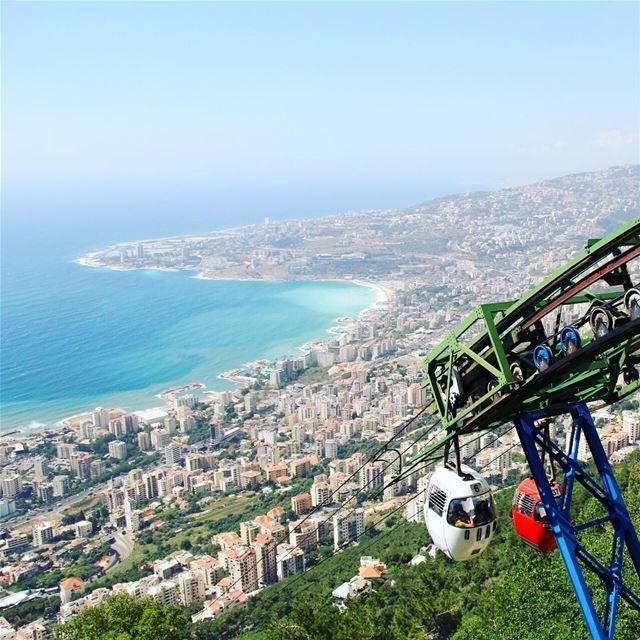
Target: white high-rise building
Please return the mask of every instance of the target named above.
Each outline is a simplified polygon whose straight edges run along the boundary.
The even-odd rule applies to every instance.
[[[34,546],[43,546],[53,541],[55,536],[53,524],[50,522],[46,521],[36,525],[33,529],[33,540]]]
[[[196,397],[190,393],[186,395],[177,397],[174,401],[175,408],[182,406],[188,407],[192,409],[196,408],[197,401]]]
[[[165,447],[164,452],[167,465],[172,465],[177,464],[180,462],[182,455],[182,446],[178,443],[172,443]]]
[[[342,511],[333,515],[334,541],[334,547],[336,550],[352,541],[357,541],[363,533],[365,528],[364,523],[364,510],[361,508],[356,508],[348,511]]]
[[[329,499],[331,492],[330,488],[327,482],[321,481],[315,482],[311,485],[311,490],[310,490],[312,501],[312,506],[317,507],[321,505],[326,505]]]
[[[0,495],[5,498],[13,498],[19,495],[22,491],[22,478],[17,474],[13,473],[0,477]]]
[[[179,423],[181,431],[186,434],[192,431],[196,427],[197,423],[193,415],[188,415],[182,418],[181,418]]]
[[[460,438],[460,453],[464,459],[470,458],[476,455],[481,450],[481,446],[480,439],[477,438],[476,434],[469,434]]]
[[[154,429],[150,435],[151,439],[151,443],[153,447],[156,451],[160,451],[164,449],[171,441],[171,436],[166,430],[162,429]]]
[[[302,444],[305,440],[306,431],[304,425],[297,424],[292,427],[292,441]]]
[[[182,573],[177,576],[177,580],[180,594],[181,602],[183,606],[188,606],[195,602],[201,601],[205,599],[205,589],[204,576],[202,571],[194,570],[190,570]]]
[[[174,435],[177,430],[177,422],[175,417],[171,416],[166,416],[163,422],[164,428],[170,435]]]
[[[256,564],[258,572],[258,581],[260,587],[277,582],[278,578],[277,573],[277,545],[275,540],[269,535],[257,533],[252,546],[256,554]]]
[[[294,546],[306,551],[316,549],[319,541],[318,521],[309,521],[305,522],[299,521],[289,521],[289,543]]]
[[[142,431],[137,434],[137,442],[138,446],[141,451],[146,451],[151,449],[151,440],[150,435],[147,431]]]
[[[92,422],[86,421],[82,423],[80,430],[82,437],[92,442],[95,438],[95,428]]]
[[[251,593],[259,588],[257,564],[255,548],[250,547],[243,547],[243,548],[227,550],[229,575],[233,584],[237,585],[240,590],[245,593]]]
[[[406,503],[405,510],[405,519],[412,522],[424,523],[424,505],[426,498],[427,489],[429,482],[429,476],[421,476],[417,482],[417,496]]]
[[[126,459],[127,455],[127,447],[125,442],[119,440],[116,440],[109,442],[108,447],[109,454],[111,458],[118,460],[122,460]]]
[[[125,435],[127,431],[126,425],[124,417],[119,417],[109,421],[109,432],[113,435],[118,439]]]
[[[483,450],[494,447],[498,445],[498,435],[494,433],[488,433],[481,436],[479,440],[479,448]]]
[[[141,510],[131,510],[129,511],[125,511],[125,525],[128,532],[133,533],[140,529],[141,521]]]
[[[359,473],[360,488],[366,490],[374,489],[378,487],[382,487],[384,483],[385,462],[381,461],[369,462],[362,466]]]
[[[278,553],[276,558],[277,568],[277,576],[279,581],[303,571],[305,567],[304,554],[303,550],[290,544],[281,544],[277,546]]]
[[[427,395],[426,388],[418,383],[410,384],[407,390],[407,405],[414,407],[420,407],[425,405],[427,400]]]
[[[588,444],[587,440],[583,434],[579,441],[578,452],[578,460],[582,461],[586,461],[590,460],[592,456]]]
[[[0,519],[8,516],[12,514],[16,511],[15,501],[11,499],[6,498],[2,498],[0,501]]]
[[[325,457],[329,459],[333,459],[337,457],[338,451],[338,443],[333,439],[327,439],[324,444],[324,451]]]
[[[135,414],[131,413],[124,416],[124,421],[126,429],[126,432],[130,433],[134,433],[138,432],[140,428],[139,423],[139,417]]]
[[[53,493],[54,497],[63,497],[69,489],[69,480],[68,476],[60,475],[59,476],[55,476],[52,480]]]
[[[511,469],[513,465],[512,458],[512,450],[508,447],[499,447],[496,451],[490,465],[490,469],[497,472],[505,471]]]
[[[34,482],[34,487],[38,500],[42,502],[49,502],[53,500],[53,488],[51,483],[45,482],[39,482]]]
[[[86,520],[82,520],[75,523],[74,527],[75,531],[75,536],[78,538],[86,538],[90,536],[93,530],[93,525],[91,521]]]
[[[177,583],[172,580],[165,580],[158,584],[149,588],[146,595],[158,603],[165,605],[180,605],[180,596]]]
[[[38,456],[34,458],[34,478],[39,479],[44,479],[48,477],[48,473],[49,471],[47,461],[43,456]]]
[[[623,411],[623,431],[628,437],[630,443],[640,441],[640,412],[636,410],[632,411]]]
[[[77,445],[71,443],[59,442],[56,446],[56,457],[65,460],[70,460],[77,451]]]
[[[252,413],[256,411],[257,405],[257,398],[256,394],[250,392],[245,396],[244,401],[245,412]]]
[[[108,410],[101,407],[97,407],[92,413],[92,417],[93,425],[98,428],[106,428],[109,423],[110,413]]]

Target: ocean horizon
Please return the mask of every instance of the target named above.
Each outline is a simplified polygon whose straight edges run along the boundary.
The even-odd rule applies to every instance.
[[[114,237],[79,238],[62,229],[37,234],[21,225],[4,225],[3,236],[0,433],[16,429],[27,432],[51,428],[64,418],[101,406],[140,410],[166,404],[157,395],[167,389],[197,381],[214,391],[234,388],[234,384],[218,377],[221,373],[259,359],[271,359],[299,353],[298,348],[312,339],[325,338],[338,317],[353,317],[381,300],[381,291],[351,282],[294,280],[287,281],[209,280],[197,277],[197,273],[150,270],[120,271],[87,267],[74,262],[89,251],[132,238],[131,230],[121,239]],[[137,238],[154,237],[148,228],[138,230]]]

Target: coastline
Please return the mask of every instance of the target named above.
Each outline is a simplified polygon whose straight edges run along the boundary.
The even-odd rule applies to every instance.
[[[104,269],[112,271],[122,272],[145,271],[145,270],[152,271],[171,272],[176,273],[184,270],[167,267],[156,267],[152,266],[142,267],[130,267],[118,265],[107,265],[91,261],[90,258],[81,257],[72,260],[73,263],[78,265],[95,269]]]
[[[380,298],[371,306],[363,310],[360,314],[367,312],[378,304],[385,304],[392,298],[396,290],[385,281],[381,282],[358,279],[344,278],[314,278],[310,277],[284,278],[223,277],[216,277],[206,274],[202,271],[164,267],[147,266],[143,267],[118,265],[106,265],[102,263],[92,261],[91,257],[98,252],[74,259],[72,262],[81,266],[97,269],[105,269],[118,272],[145,271],[155,271],[177,273],[192,273],[191,278],[198,280],[229,282],[327,282],[349,283],[375,290],[379,293]]]
[[[218,235],[233,234],[259,225],[255,224],[249,224],[196,234],[184,234],[140,239],[133,241],[124,241],[109,245],[103,249],[96,251],[92,251],[72,260],[73,263],[93,268],[103,268],[117,271],[142,270],[147,268],[151,270],[176,271],[182,271],[182,269],[174,269],[159,267],[144,267],[146,268],[135,267],[129,268],[125,266],[113,265],[105,265],[92,260],[96,256],[107,252],[129,247],[133,244],[140,244],[156,242],[169,242],[189,238],[202,239],[214,237]]]
[[[291,278],[262,278],[240,277],[234,278],[226,277],[220,278],[207,275],[201,271],[190,277],[197,280],[231,282],[277,282],[281,283],[288,282],[332,282],[352,284],[363,287],[375,290],[379,294],[379,298],[369,307],[360,312],[360,315],[370,310],[376,306],[388,303],[395,294],[396,290],[386,281],[381,282],[358,279],[344,278],[315,278],[305,277]],[[173,270],[179,271],[190,272],[186,270]],[[138,268],[133,269],[143,270]]]
[[[388,284],[359,279],[319,278],[294,278],[286,279],[248,278],[219,278],[207,276],[203,272],[199,272],[191,278],[202,280],[234,282],[238,281],[257,282],[332,282],[353,284],[376,291],[378,295],[372,304],[360,311],[355,318],[340,316],[335,318],[326,332],[331,335],[338,335],[352,328],[357,320],[377,309],[390,303],[396,290]],[[240,387],[248,383],[253,383],[255,379],[250,376],[239,375],[240,371],[253,368],[258,364],[267,362],[263,359],[246,362],[225,372],[218,374],[217,378],[229,381]],[[327,339],[322,337],[316,337],[299,345],[295,348],[302,353],[309,351],[316,344]],[[277,359],[285,357],[288,354],[281,354]]]
[[[363,318],[379,307],[389,304],[397,290],[387,281],[380,282],[354,278],[314,278],[310,277],[286,278],[225,277],[217,277],[209,275],[202,271],[183,269],[175,269],[164,267],[121,267],[117,265],[105,265],[91,262],[85,258],[79,258],[73,261],[82,266],[88,266],[92,268],[103,268],[115,271],[134,271],[155,270],[159,271],[192,273],[191,278],[195,280],[229,282],[257,282],[274,283],[297,282],[331,282],[352,284],[373,290],[377,293],[377,297],[372,304],[361,310],[355,318],[351,318],[345,323],[340,323],[340,317],[335,318],[325,332],[331,335],[338,335],[350,329],[356,320]],[[236,371],[243,369],[250,368],[258,361],[252,360],[217,375],[218,379],[228,381],[238,387],[255,380],[248,376],[239,376]],[[307,351],[316,343],[320,342],[325,338],[319,337],[307,341],[295,348],[302,353]],[[110,248],[116,248],[121,245],[114,245]],[[96,254],[86,254],[90,257]],[[278,357],[285,357],[285,353]]]
[[[262,278],[209,278],[200,272],[189,277],[205,280],[214,280],[264,282],[335,282],[351,284],[370,289],[376,294],[373,300],[355,316],[338,316],[332,319],[324,330],[324,336],[320,333],[301,344],[291,346],[291,351],[281,353],[267,360],[261,356],[216,374],[215,378],[229,384],[231,393],[254,382],[255,378],[245,374],[257,363],[262,362],[264,367],[268,361],[272,363],[281,358],[290,357],[297,352],[307,351],[311,346],[336,336],[336,328],[344,331],[354,324],[357,319],[388,303],[393,292],[393,288],[377,283],[357,279],[315,278],[270,279]],[[96,406],[104,406],[114,411],[129,412],[154,419],[161,414],[166,415],[168,409],[171,405],[171,397],[161,397],[173,390],[165,388],[161,391],[149,389],[148,397],[141,397],[124,402],[118,399],[119,393],[114,394],[113,403],[107,398],[96,400]],[[86,408],[79,407],[72,413],[60,414],[20,423],[7,425],[7,431],[0,433],[3,437],[6,433],[17,432],[22,435],[34,435],[39,433],[63,431],[76,422],[89,420],[94,407],[87,405]],[[149,267],[121,268],[117,265],[105,265],[92,262],[85,256],[72,261],[80,266],[117,271],[151,270],[172,272],[187,271],[186,269],[157,268]],[[206,389],[204,382],[196,382],[208,394],[223,393],[224,389]]]
[[[304,281],[349,283],[375,290],[378,294],[378,298],[371,305],[360,311],[355,318],[341,316],[334,319],[332,326],[325,330],[327,334],[338,335],[349,330],[355,325],[356,321],[373,311],[390,303],[395,292],[393,288],[376,283],[362,280],[340,279],[311,279],[269,280],[262,278],[244,278],[240,279],[226,278],[208,278],[201,273],[193,278],[208,280],[270,282]],[[273,362],[262,359],[247,362],[239,366],[218,374],[217,378],[231,382],[239,388],[253,384],[255,377],[240,374],[245,371]],[[307,341],[296,347],[298,351],[305,353],[327,339],[322,337],[318,337]],[[276,359],[287,357],[285,353]]]

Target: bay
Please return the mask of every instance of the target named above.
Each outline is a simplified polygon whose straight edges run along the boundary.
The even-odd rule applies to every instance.
[[[16,224],[3,228],[2,275],[2,322],[0,376],[0,431],[18,428],[29,431],[52,425],[61,418],[99,406],[117,406],[128,410],[146,408],[160,404],[156,394],[168,388],[198,380],[214,391],[231,387],[231,383],[217,378],[221,372],[257,359],[298,353],[297,347],[310,339],[324,337],[338,316],[353,316],[376,302],[380,292],[349,283],[309,281],[264,282],[199,280],[189,273],[144,270],[124,272],[87,268],[72,262],[82,253],[108,243],[132,237],[117,238],[117,230],[103,241],[86,233],[73,236],[73,229],[33,229]],[[140,228],[138,238],[153,236],[149,227],[146,234]]]

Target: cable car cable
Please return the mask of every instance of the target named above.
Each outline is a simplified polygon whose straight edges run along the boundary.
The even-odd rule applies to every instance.
[[[369,526],[362,533],[363,536],[374,529],[388,518],[392,516],[411,502],[427,491],[428,487],[425,487],[413,496]],[[307,568],[288,582],[283,581],[279,583],[283,588],[291,586],[308,572],[316,568],[326,560],[335,556],[331,555],[321,559],[317,564]],[[362,546],[362,551],[366,550],[381,539],[391,533],[404,523],[400,522],[387,531],[369,540],[368,543]],[[505,453],[518,445],[520,443],[514,443],[506,450],[502,452],[476,471],[480,471],[494,462]],[[467,462],[490,445],[486,445],[480,451],[465,460]],[[515,427],[510,427],[503,435],[510,432]]]
[[[323,501],[319,504],[306,516],[298,523],[298,527],[302,525],[320,509],[331,502],[327,502],[356,476],[366,464],[376,461],[379,455],[388,450],[388,445],[398,438],[399,438],[403,431],[422,415],[427,409],[429,405],[425,405],[422,409],[408,420],[401,429],[371,456],[345,480]],[[426,435],[430,433],[439,425],[439,420],[432,425],[418,438],[412,442],[409,448],[415,444]],[[241,580],[237,580],[227,587],[224,592],[213,600],[215,602],[231,591]],[[345,507],[348,503],[345,503],[325,520],[321,523],[325,523]],[[366,487],[366,485],[356,492],[352,498],[357,497]],[[288,534],[286,534],[275,544],[279,544],[284,540],[288,540]],[[292,550],[300,547],[297,544]],[[385,469],[386,470],[392,463],[389,463]],[[256,563],[262,562],[262,558]]]
[[[382,447],[378,451],[375,455],[362,465],[343,482],[329,497],[333,496],[341,488],[346,484],[369,462],[375,461],[376,455],[381,451],[393,440],[398,436],[395,436]],[[401,453],[402,456],[405,453],[419,441],[427,435],[430,434],[439,423],[437,422],[411,442]],[[327,518],[321,521],[323,525],[348,506],[348,501],[343,504],[335,511],[329,514]],[[319,508],[327,504],[326,500],[311,511],[308,515],[299,522],[297,526],[299,527],[318,511]],[[241,580],[237,580],[225,589],[224,593],[214,599],[214,602],[218,600],[231,591]],[[385,492],[384,491],[395,483],[393,479],[383,487],[372,499],[374,500]],[[494,443],[491,443],[484,446],[478,451],[466,458],[464,462],[467,462]],[[403,430],[407,427],[425,411],[425,407],[403,426]],[[349,500],[356,498],[375,478],[374,476],[365,486],[360,488]],[[513,426],[497,437],[502,437],[511,431],[514,427]],[[277,544],[279,544],[284,540],[288,540],[288,534],[285,534]],[[349,517],[358,506],[351,508],[351,512],[346,516]],[[393,463],[389,463],[382,472],[383,473]],[[299,545],[295,545],[291,551],[301,547]],[[437,461],[427,463],[428,465],[435,464]],[[261,557],[256,566],[263,561]],[[418,468],[415,472],[420,472]]]
[[[493,441],[481,447],[481,449],[474,453],[469,455],[461,464],[465,464],[478,455],[483,451],[493,445]],[[374,495],[370,500],[375,500],[379,497],[397,481],[393,479],[382,487],[379,492]],[[414,473],[419,473],[424,468],[437,463],[439,461],[429,461],[429,462],[415,470]],[[502,452],[487,464],[490,464],[499,458],[512,448],[517,446],[517,442],[507,450]],[[503,433],[498,437],[502,437],[514,429],[514,426],[511,426]],[[349,517],[358,506],[352,508],[351,512],[346,516]],[[331,517],[340,511],[341,509],[330,515]],[[410,448],[411,447],[406,447],[405,452]],[[443,460],[442,456],[439,460]],[[410,466],[409,471],[412,470]]]

